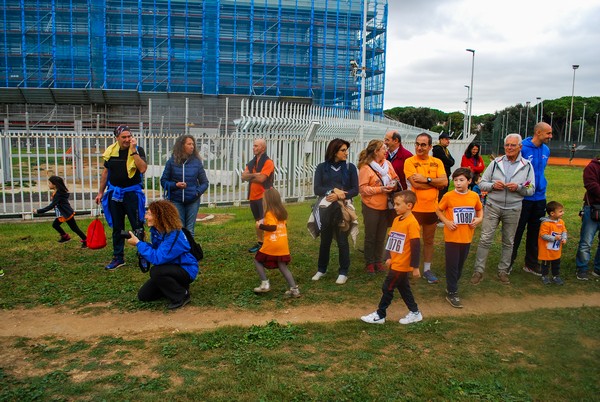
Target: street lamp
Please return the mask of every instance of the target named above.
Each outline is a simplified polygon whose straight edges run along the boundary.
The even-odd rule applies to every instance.
[[[552,129],[553,116],[553,113],[555,112],[551,111],[550,114],[551,116],[550,121],[550,125]]]
[[[585,116],[586,107],[586,103],[584,103],[583,112],[581,120],[582,121],[581,126],[581,135],[580,142],[583,142],[584,134]]]
[[[577,68],[578,70],[579,66],[580,65],[572,65],[573,71],[572,92],[571,106],[570,111],[569,130],[568,141],[571,142],[572,128],[573,108],[574,93],[575,79],[575,73]]]
[[[539,109],[541,97],[536,97],[537,104],[536,105],[536,123],[540,121],[539,114]]]
[[[522,111],[522,104],[521,107],[519,109],[519,120],[518,131],[517,131],[520,135],[521,131],[521,127]]]
[[[597,140],[598,126],[598,119],[599,113],[594,114],[596,115],[596,122],[595,129],[594,140],[594,144],[595,144]]]
[[[564,140],[565,142],[569,142],[570,138],[568,137],[569,121],[569,109],[566,109],[565,128],[564,136]]]
[[[526,103],[526,120],[524,137],[527,137],[528,125],[528,119],[529,113],[530,103],[528,100]]]
[[[470,90],[470,86],[468,85],[464,85],[465,88],[467,88],[467,98],[465,101],[465,111],[464,122],[463,135],[463,139],[468,137],[468,127],[467,129],[469,122],[469,104]]]
[[[469,136],[471,132],[472,116],[472,110],[473,90],[474,68],[474,64],[475,50],[473,49],[466,49],[467,52],[471,52],[472,54],[472,63],[471,80],[470,89],[469,104],[468,131]]]

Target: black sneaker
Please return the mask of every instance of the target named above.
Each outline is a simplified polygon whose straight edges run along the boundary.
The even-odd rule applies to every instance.
[[[463,307],[457,294],[448,294],[446,297],[446,299],[451,306],[457,308],[463,308]]]
[[[598,278],[600,278],[600,271],[593,270],[595,271],[592,272],[592,276]]]
[[[115,257],[109,264],[105,266],[105,269],[108,270],[114,270],[119,267],[124,266],[125,264],[124,260],[121,258],[117,258]]]
[[[88,248],[87,245],[87,241],[83,240],[85,241],[81,241],[81,247],[79,248],[84,249]]]
[[[191,298],[189,292],[188,292],[183,299],[177,302],[170,303],[167,307],[171,310],[177,309],[182,307],[189,303],[191,300]]]
[[[262,248],[262,243],[259,242],[254,245],[254,246],[249,249],[248,248],[248,252],[253,253],[255,253],[260,250],[261,246]]]
[[[524,265],[523,270],[524,272],[530,273],[534,275],[539,276],[541,277],[542,275],[540,267],[534,267],[532,268],[525,266]]]
[[[63,235],[61,235],[60,239],[58,241],[59,243],[63,243],[67,242],[71,240],[71,237],[67,234]]]
[[[581,271],[576,273],[576,277],[578,280],[587,281],[588,281],[588,276],[587,272],[586,272]]]

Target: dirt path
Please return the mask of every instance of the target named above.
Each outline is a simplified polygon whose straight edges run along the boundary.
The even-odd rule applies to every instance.
[[[104,336],[119,336],[127,338],[156,338],[175,332],[199,332],[226,326],[239,326],[262,325],[271,320],[276,320],[281,323],[332,322],[343,320],[357,320],[361,315],[369,313],[374,310],[374,304],[359,306],[331,305],[305,306],[294,307],[292,303],[289,309],[263,312],[251,312],[236,310],[208,310],[192,306],[188,306],[178,311],[168,313],[144,311],[125,313],[82,314],[70,311],[47,308],[20,309],[0,311],[0,337],[26,337],[35,338],[47,336],[58,336],[63,338],[76,340]],[[598,294],[580,294],[578,295],[544,296],[532,296],[516,299],[505,298],[495,295],[478,300],[462,300],[466,307],[462,309],[454,309],[442,300],[431,302],[419,302],[421,311],[426,319],[433,317],[458,316],[522,312],[545,308],[562,308],[587,306],[600,307],[600,298]],[[388,311],[388,318],[395,321],[406,313],[402,303],[395,302]]]

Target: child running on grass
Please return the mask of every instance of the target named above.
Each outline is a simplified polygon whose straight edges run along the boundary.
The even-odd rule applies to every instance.
[[[483,210],[479,195],[473,191],[469,190],[469,185],[472,180],[472,171],[468,168],[458,168],[453,172],[452,177],[455,189],[445,194],[440,201],[436,210],[436,214],[444,226],[447,293],[446,299],[454,308],[463,308],[458,293],[458,282],[462,274],[463,267],[469,253],[471,243],[475,228],[483,219]]]
[[[263,198],[263,208],[265,212],[264,219],[257,221],[256,226],[265,232],[264,241],[261,247],[255,256],[255,267],[261,281],[260,287],[254,288],[254,293],[264,293],[270,291],[270,284],[265,272],[265,268],[270,269],[278,268],[288,283],[289,290],[284,293],[289,297],[300,297],[300,292],[287,265],[291,260],[288,241],[286,223],[288,214],[283,204],[279,193],[275,188],[271,188],[265,191]]]
[[[377,311],[361,317],[362,321],[372,324],[385,324],[386,311],[393,299],[396,287],[410,312],[403,318],[399,320],[400,324],[409,324],[421,321],[423,319],[411,290],[409,280],[409,274],[412,270],[414,277],[420,277],[419,267],[420,245],[420,225],[412,214],[412,210],[417,200],[415,193],[409,190],[405,190],[393,194],[394,208],[398,216],[393,221],[385,248],[386,252],[386,266],[390,268],[382,287],[382,294]]]
[[[53,192],[51,196],[51,203],[46,207],[39,209],[34,209],[32,213],[42,214],[54,208],[56,217],[52,225],[52,226],[60,235],[58,242],[62,243],[70,241],[71,237],[60,227],[63,222],[67,222],[71,230],[75,232],[81,239],[81,248],[87,248],[87,240],[86,236],[79,228],[75,219],[75,213],[69,202],[69,192],[62,178],[58,176],[50,176],[48,180],[48,186]]]
[[[547,203],[546,210],[548,217],[541,218],[541,223],[538,241],[538,259],[540,260],[542,272],[542,284],[547,285],[553,282],[559,285],[564,285],[564,281],[560,277],[560,262],[562,246],[567,240],[567,232],[565,224],[561,217],[565,214],[563,205],[555,201]],[[550,269],[552,273],[552,280],[548,276]]]

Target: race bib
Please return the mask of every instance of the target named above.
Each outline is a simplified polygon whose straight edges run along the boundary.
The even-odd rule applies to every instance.
[[[475,216],[475,211],[474,207],[454,207],[453,210],[453,222],[456,224],[471,224]]]
[[[551,242],[547,242],[547,246],[546,246],[548,250],[556,251],[560,250],[561,240],[555,240]],[[552,231],[551,236],[555,237],[561,233],[553,232]]]
[[[406,234],[401,233],[397,232],[390,232],[386,245],[385,249],[391,252],[402,254],[403,252],[405,242],[406,238]]]

